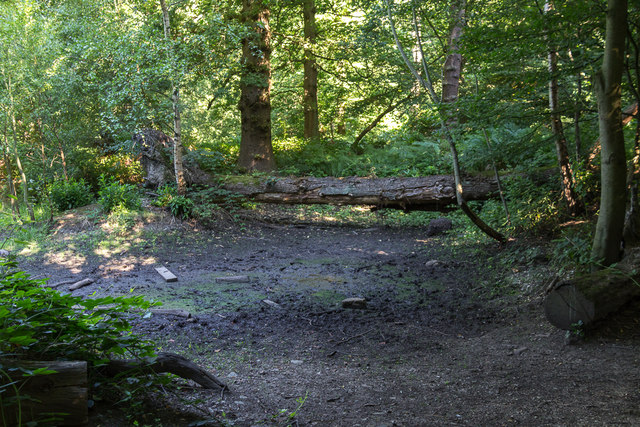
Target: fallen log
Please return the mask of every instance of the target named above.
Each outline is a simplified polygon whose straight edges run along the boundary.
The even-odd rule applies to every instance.
[[[156,373],[170,373],[178,376],[182,378],[191,380],[207,389],[217,389],[228,390],[227,385],[223,383],[210,373],[184,357],[173,353],[158,353],[156,359],[144,360],[112,360],[104,367],[104,373],[108,376],[114,376],[134,370],[139,369],[149,369]]]
[[[0,417],[7,426],[35,423],[47,425],[65,425],[69,426],[84,425],[88,422],[88,410],[87,363],[83,361],[28,361],[2,360],[1,363],[2,405],[0,405]],[[46,368],[56,372],[42,375],[31,375],[27,374],[40,368]]]
[[[452,209],[456,202],[455,186],[453,177],[446,175],[435,175],[423,177],[392,177],[382,178],[348,177],[343,178],[327,177],[259,177],[231,176],[221,179],[221,188],[229,192],[241,195],[255,202],[290,204],[372,205],[377,207],[410,210],[444,211]],[[485,200],[498,196],[497,183],[493,180],[474,176],[463,181],[466,200]]]
[[[632,299],[640,296],[640,273],[636,272],[634,268],[640,258],[640,252],[634,251],[615,267],[597,271],[587,275],[560,282],[551,289],[545,299],[544,306],[545,315],[549,322],[560,329],[568,330],[580,323],[585,326],[602,319],[615,312],[621,307]]]

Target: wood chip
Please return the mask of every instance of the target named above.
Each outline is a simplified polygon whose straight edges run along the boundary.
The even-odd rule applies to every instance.
[[[170,271],[167,268],[163,267],[156,267],[155,270],[163,277],[166,282],[174,282],[178,280],[177,276],[176,276]]]
[[[279,309],[283,307],[279,304],[275,302],[268,299],[263,299],[262,302],[272,307]]]
[[[183,317],[188,319],[192,317],[191,313],[185,310],[177,309],[151,309],[150,312],[154,314],[163,315],[172,315],[180,317]]]
[[[90,278],[87,278],[70,285],[68,289],[71,291],[76,290],[91,284],[94,283],[94,280]]]
[[[219,283],[242,283],[249,282],[249,277],[245,275],[241,275],[237,276],[229,276],[219,277],[215,278],[215,281]]]

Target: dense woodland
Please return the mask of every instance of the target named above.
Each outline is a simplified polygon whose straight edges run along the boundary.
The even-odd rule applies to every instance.
[[[241,203],[241,192],[224,189],[234,175],[248,175],[271,182],[299,177],[411,178],[452,175],[454,215],[466,216],[467,231],[502,242],[513,236],[555,238],[557,259],[585,273],[617,263],[639,239],[638,177],[640,172],[640,8],[623,0],[468,0],[426,1],[360,0],[180,0],[7,0],[0,2],[0,145],[2,149],[0,172],[4,227],[8,230],[20,223],[24,238],[30,238],[25,228],[45,230],[55,214],[99,200],[106,210],[138,210],[137,193],[142,192],[146,176],[140,161],[145,135],[157,130],[169,136],[165,156],[173,169],[168,184],[150,190],[178,217],[205,220],[213,204]],[[475,190],[470,182],[481,177],[499,186],[479,202],[464,197]],[[189,170],[205,171],[213,180],[210,189],[193,184]]]
[[[63,182],[82,181],[98,192],[100,175],[135,185],[143,179],[138,163],[140,146],[132,142],[133,135],[149,128],[172,134],[177,193],[187,191],[183,165],[191,163],[217,175],[246,171],[305,176],[420,176],[454,173],[459,184],[461,174],[529,174],[555,168],[551,185],[529,192],[527,179],[505,183],[506,205],[513,203],[511,223],[527,230],[533,217],[593,215],[599,208],[600,139],[596,90],[600,68],[614,69],[611,61],[605,62],[605,2],[455,1],[433,4],[378,2],[317,2],[306,0],[300,3],[251,1],[241,3],[117,1],[6,2],[2,4],[2,83],[4,205],[18,213],[21,207],[35,221],[33,206],[52,207],[47,195]],[[616,120],[625,122],[625,153],[630,162],[628,188],[638,164],[633,147],[637,147],[638,21],[636,9],[613,25],[626,54],[618,58],[619,100],[614,100]],[[507,225],[496,204],[481,207],[497,228]],[[460,203],[475,223],[483,223],[461,197]],[[615,165],[619,175],[625,174],[623,158]],[[622,196],[618,189],[617,209],[621,212]],[[607,255],[607,264],[618,256]]]

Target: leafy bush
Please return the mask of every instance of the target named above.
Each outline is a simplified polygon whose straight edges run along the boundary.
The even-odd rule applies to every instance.
[[[86,205],[92,202],[94,198],[89,185],[82,179],[78,181],[71,179],[67,181],[62,180],[53,182],[49,188],[51,201],[55,208],[59,211],[63,211]]]
[[[105,212],[109,213],[117,209],[117,208],[129,210],[139,210],[141,207],[141,200],[136,186],[129,184],[122,184],[116,181],[108,180],[103,174],[100,178],[99,202]]]
[[[158,188],[158,196],[156,200],[151,205],[159,207],[164,207],[168,206],[172,199],[177,196],[177,189],[175,185],[170,184],[166,184]]]
[[[166,184],[158,189],[159,196],[153,203],[154,206],[163,207],[168,207],[174,217],[179,217],[186,219],[191,216],[194,208],[194,202],[189,198],[178,194],[175,185],[170,184]]]
[[[15,263],[5,261],[0,263],[0,300],[4,303],[0,307],[0,358],[43,360],[84,360],[88,362],[89,374],[95,386],[100,383],[105,387],[94,391],[120,390],[127,400],[138,387],[141,392],[140,380],[132,373],[126,378],[106,379],[96,382],[100,368],[112,359],[123,358],[138,359],[155,356],[155,344],[132,333],[129,312],[138,310],[143,315],[153,304],[139,296],[131,297],[82,298],[62,294],[56,290],[44,287],[45,281],[33,279],[27,274],[15,269]],[[1,393],[4,386],[0,386]]]

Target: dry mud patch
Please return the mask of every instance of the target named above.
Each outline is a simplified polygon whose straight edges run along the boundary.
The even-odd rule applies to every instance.
[[[185,425],[201,419],[201,425],[399,426],[494,425],[640,425],[638,309],[632,306],[577,345],[564,345],[564,332],[556,330],[544,321],[540,303],[549,268],[511,248],[502,248],[492,243],[469,243],[453,233],[432,239],[419,229],[337,227],[333,226],[248,224],[247,229],[203,230],[176,224],[135,237],[110,251],[68,240],[71,246],[25,257],[21,265],[33,274],[56,281],[93,277],[95,283],[74,292],[78,295],[119,295],[132,292],[162,301],[165,308],[187,309],[195,319],[156,315],[136,323],[135,330],[156,339],[162,350],[180,353],[208,368],[229,385],[232,393],[209,392],[185,383],[158,407],[150,406],[146,425]],[[120,410],[103,406],[93,413],[92,426],[128,425]],[[339,302],[348,297],[367,298],[366,310],[341,309]],[[163,264],[178,276],[178,282],[165,283],[152,267]],[[217,277],[247,275],[248,280],[237,283],[219,283]],[[265,298],[279,304],[277,308],[264,303]],[[199,400],[187,406],[183,399]]]

